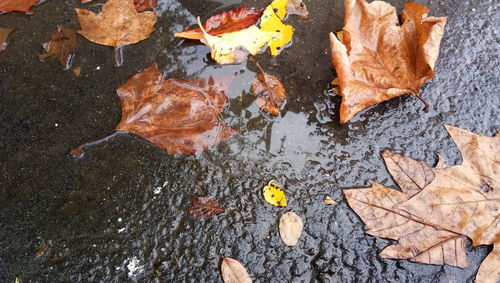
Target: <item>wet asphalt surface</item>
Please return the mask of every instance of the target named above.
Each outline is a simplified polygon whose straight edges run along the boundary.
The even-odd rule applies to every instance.
[[[416,1],[431,8],[430,16],[449,16],[434,79],[423,86],[422,95],[433,108],[426,114],[419,99],[406,96],[382,103],[363,112],[346,125],[338,124],[339,97],[327,91],[334,74],[329,57],[328,32],[342,29],[343,0],[306,1],[310,15],[307,20],[289,19],[296,29],[293,44],[274,60],[267,52],[255,57],[265,70],[279,78],[286,87],[288,101],[279,118],[260,113],[249,88],[257,70],[254,62],[221,67],[208,59],[209,48],[173,38],[172,34],[193,23],[198,15],[204,18],[232,7],[245,6],[265,7],[268,1],[242,1],[160,0],[157,30],[151,38],[124,48],[124,67],[114,69],[112,48],[94,44],[79,36],[73,66],[81,66],[82,74],[78,78],[70,71],[63,71],[54,59],[41,64],[38,59],[42,46],[59,25],[79,29],[74,7],[84,7],[98,12],[103,1],[83,5],[76,0],[48,0],[33,9],[33,16],[16,13],[0,15],[0,27],[14,28],[8,48],[0,56],[0,282],[13,282],[17,275],[24,282],[221,282],[219,267],[221,257],[232,257],[243,263],[256,282],[471,282],[480,263],[490,249],[485,246],[473,248],[468,242],[467,253],[471,267],[465,269],[380,259],[376,256],[390,241],[365,235],[363,223],[348,207],[340,192],[342,188],[368,186],[368,178],[396,188],[380,157],[380,151],[387,149],[433,164],[439,152],[450,166],[462,162],[459,153],[442,124],[458,126],[484,135],[493,135],[499,128],[499,43],[500,9],[497,1]],[[195,156],[168,155],[160,149],[136,136],[124,133],[86,149],[84,158],[74,159],[67,153],[79,144],[114,129],[120,118],[120,102],[114,90],[134,74],[149,66],[155,60],[167,77],[192,78],[238,74],[228,94],[230,99],[223,120],[244,133]],[[281,214],[292,209],[303,218],[305,227],[298,245],[286,248],[279,237],[277,222]],[[227,209],[223,214],[204,220],[192,218],[186,210],[193,195],[209,195]],[[261,197],[261,187],[272,179],[278,180],[286,191],[289,205],[285,208],[271,207]],[[328,194],[340,204],[325,207],[323,199]],[[404,1],[389,1],[401,10]]]

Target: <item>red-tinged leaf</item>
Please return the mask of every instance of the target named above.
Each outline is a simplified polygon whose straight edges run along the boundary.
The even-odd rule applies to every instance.
[[[213,16],[208,19],[203,26],[207,33],[213,36],[237,31],[245,29],[255,24],[260,18],[264,10],[265,9],[255,8],[242,7],[223,12]],[[175,33],[173,37],[180,37],[190,39],[203,39],[204,36],[201,28],[195,28],[187,31]]]
[[[280,112],[280,110],[284,104],[286,99],[285,89],[281,82],[275,77],[264,72],[258,63],[257,65],[261,72],[255,79],[252,86],[252,91],[254,95],[258,97],[256,101],[257,105],[263,110],[273,115],[278,115]]]
[[[49,42],[42,45],[46,53],[40,55],[39,57],[42,62],[48,57],[53,57],[58,60],[65,70],[71,66],[71,61],[73,53],[77,46],[77,34],[75,30],[67,28],[62,27],[58,27],[57,31],[53,33]]]
[[[122,104],[122,118],[113,133],[127,132],[135,134],[147,140],[161,148],[171,155],[177,153],[192,155],[201,150],[206,150],[222,141],[226,140],[239,132],[222,123],[220,116],[228,99],[224,92],[222,84],[215,83],[213,79],[199,79],[188,81],[173,78],[166,80],[162,79],[162,73],[154,62],[153,65],[129,79],[126,84],[118,88],[117,92]],[[83,144],[70,153],[79,156],[83,147],[107,139],[109,135],[97,140]]]
[[[306,6],[302,0],[291,0],[286,4],[287,15],[294,15],[300,18],[307,18],[308,16],[308,12]]]
[[[205,218],[220,214],[220,213],[224,212],[224,208],[219,205],[216,201],[211,198],[207,196],[193,196],[192,199],[192,205],[188,208],[191,215],[198,218]]]
[[[8,13],[13,11],[17,11],[26,13],[27,14],[31,14],[34,12],[30,11],[31,7],[40,1],[41,0],[1,0],[0,3],[0,13]]]
[[[0,52],[1,52],[7,48],[8,43],[7,39],[9,35],[13,30],[14,29],[8,28],[0,28]]]
[[[134,3],[138,12],[147,11],[153,10],[153,9],[157,7],[157,0],[134,0]]]

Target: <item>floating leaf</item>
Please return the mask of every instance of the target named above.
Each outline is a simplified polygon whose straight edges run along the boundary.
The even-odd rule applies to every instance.
[[[78,19],[82,29],[78,32],[90,41],[99,44],[115,47],[132,44],[136,43],[145,39],[155,30],[154,26],[157,20],[157,15],[153,12],[147,12],[137,13],[133,0],[108,0],[102,7],[101,13],[97,14],[85,9],[75,9],[78,15]]]
[[[122,119],[113,133],[120,132],[130,132],[142,137],[163,149],[169,154],[178,153],[192,155],[199,150],[206,150],[238,133],[237,131],[222,123],[220,116],[228,99],[224,92],[222,84],[216,83],[211,79],[199,79],[191,81],[186,81],[172,78],[167,80],[162,79],[162,73],[154,62],[150,67],[130,78],[125,85],[118,88],[117,92],[122,104]],[[72,155],[81,155],[82,147],[102,141],[109,137],[109,135],[94,141],[83,144],[71,152]]]
[[[257,23],[264,10],[265,9],[255,8],[240,7],[213,16],[206,20],[205,24],[203,26],[207,33],[214,36],[234,32],[248,28]],[[180,37],[190,39],[203,39],[204,35],[202,30],[199,26],[198,28],[176,33],[175,32],[174,37]]]
[[[287,206],[287,202],[285,194],[281,188],[276,184],[274,180],[271,180],[268,184],[268,185],[263,188],[263,194],[266,201],[271,204],[275,206]]]
[[[198,17],[198,23],[204,33],[204,38],[199,41],[210,47],[212,59],[221,64],[227,64],[240,63],[246,60],[248,54],[256,55],[261,49],[265,45],[274,37],[279,33],[264,31],[253,25],[246,29],[230,33],[227,33],[216,36],[209,35],[202,27]]]
[[[406,3],[401,16],[403,25],[398,26],[399,21],[394,7],[383,1],[375,1],[368,3],[364,0],[345,0],[345,25],[343,31],[343,42],[336,38],[334,34],[330,33],[330,41],[332,61],[338,76],[342,99],[340,110],[340,123],[346,123],[361,110],[381,102],[406,94],[413,94],[425,102],[418,94],[422,85],[435,75],[433,71],[439,52],[439,47],[446,21],[445,17],[438,18],[426,16],[430,9],[411,2]]]
[[[290,211],[282,215],[279,222],[279,229],[281,238],[287,246],[292,246],[296,245],[301,235],[303,228],[303,223],[301,218],[294,212]]]
[[[221,267],[221,272],[224,283],[251,283],[252,281],[249,274],[243,265],[238,261],[234,259],[227,257],[223,259]]]
[[[257,75],[252,85],[252,91],[254,95],[258,97],[256,102],[259,107],[265,111],[273,115],[278,115],[285,101],[285,88],[277,78],[264,72],[258,63],[257,65],[259,69],[260,69],[261,73]]]
[[[41,1],[39,0],[1,0],[0,3],[0,12],[3,13],[8,13],[14,11],[25,12],[23,13],[29,14],[33,14],[33,12],[29,10],[32,6]]]
[[[0,52],[1,52],[7,48],[8,43],[7,39],[9,35],[13,30],[14,29],[8,28],[0,28]]]
[[[77,46],[77,34],[75,30],[63,27],[60,26],[52,35],[50,41],[42,45],[46,53],[40,55],[39,58],[42,62],[48,57],[53,57],[58,60],[65,70],[70,68],[72,59],[73,53]]]
[[[260,26],[261,30],[271,32],[275,32],[277,33],[272,40],[268,42],[270,50],[272,56],[276,56],[282,51],[283,47],[291,41],[294,30],[292,26],[284,24],[281,19],[286,15],[286,8],[285,10],[286,3],[281,7],[282,2],[286,1],[275,1],[266,8],[261,18]],[[279,2],[279,4],[274,4],[275,2]],[[282,14],[281,11],[285,11]],[[277,10],[279,12],[274,12]],[[279,8],[275,7],[279,6]]]
[[[224,212],[224,208],[219,205],[216,201],[211,198],[207,196],[193,196],[191,205],[188,209],[191,215],[198,218],[206,218],[212,216],[217,215]]]

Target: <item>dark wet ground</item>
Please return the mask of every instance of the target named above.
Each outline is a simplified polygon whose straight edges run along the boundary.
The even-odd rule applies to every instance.
[[[55,59],[41,64],[37,56],[57,25],[78,29],[74,7],[89,7],[96,11],[104,1],[83,5],[76,0],[48,0],[34,9],[34,16],[15,13],[0,16],[0,27],[16,28],[10,37],[10,44],[0,57],[0,282],[13,282],[17,275],[25,282],[150,281],[191,282],[220,281],[219,256],[232,257],[242,262],[257,282],[375,282],[470,282],[489,247],[466,248],[471,267],[464,269],[379,259],[377,254],[389,241],[364,235],[362,222],[347,206],[339,189],[346,187],[367,186],[370,178],[387,185],[394,185],[378,153],[387,148],[433,164],[439,152],[450,165],[461,163],[460,154],[443,128],[445,123],[487,135],[495,134],[499,125],[499,42],[500,10],[497,1],[417,1],[430,7],[432,16],[449,16],[435,78],[423,86],[422,95],[433,106],[429,113],[422,112],[423,105],[415,98],[406,96],[381,104],[363,112],[347,125],[338,125],[339,97],[327,92],[333,74],[328,51],[328,32],[342,29],[343,0],[306,1],[310,14],[307,20],[291,20],[296,28],[293,45],[273,60],[267,52],[255,58],[268,72],[279,77],[287,89],[288,102],[280,117],[270,117],[259,112],[248,90],[257,70],[253,63],[219,67],[208,60],[206,46],[192,46],[172,37],[173,33],[194,22],[197,15],[204,17],[238,5],[265,7],[268,1],[239,1],[161,0],[158,29],[149,40],[124,48],[124,67],[114,69],[112,49],[79,38],[74,65],[83,67],[79,78],[70,71],[62,71]],[[224,120],[245,133],[193,157],[171,156],[140,138],[125,134],[86,149],[85,158],[75,160],[67,153],[80,143],[112,130],[120,120],[120,104],[114,89],[156,60],[167,77],[192,78],[240,73],[229,94],[230,100]],[[305,228],[297,247],[285,247],[279,237],[277,226],[279,216],[290,209],[296,211],[304,220]],[[186,212],[192,195],[210,195],[226,208],[226,213],[204,220],[195,219]],[[284,185],[290,205],[285,208],[274,208],[263,201],[260,188],[271,179],[277,179]],[[322,201],[327,194],[340,203],[335,206],[325,206]],[[49,246],[43,253],[36,254],[43,241]],[[404,1],[389,1],[401,9]]]

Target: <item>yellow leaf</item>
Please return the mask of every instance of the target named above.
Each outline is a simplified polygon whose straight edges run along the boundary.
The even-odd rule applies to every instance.
[[[279,34],[268,43],[271,51],[271,56],[276,56],[280,53],[284,46],[290,43],[293,35],[294,29],[292,26],[284,24],[281,19],[286,15],[286,9],[284,8],[289,1],[276,0],[270,5],[266,8],[261,18],[260,26],[261,30],[271,32],[275,32]],[[282,18],[280,12],[275,12],[274,8],[274,2],[285,2],[283,8],[284,13]]]
[[[269,8],[280,20],[282,20],[286,17],[287,11],[286,6],[290,0],[275,0],[267,7],[266,8],[266,12]]]
[[[266,43],[270,42],[275,37],[280,34],[276,32],[264,31],[253,25],[248,28],[238,31],[215,36],[206,33],[198,18],[199,25],[204,33],[204,38],[200,40],[205,44],[210,47],[212,59],[221,64],[225,64],[240,63],[244,61],[249,54],[256,55]]]
[[[263,194],[266,201],[271,204],[275,206],[287,206],[286,196],[285,195],[283,191],[278,185],[274,183],[276,181],[272,180],[268,183],[268,185],[263,188]]]

